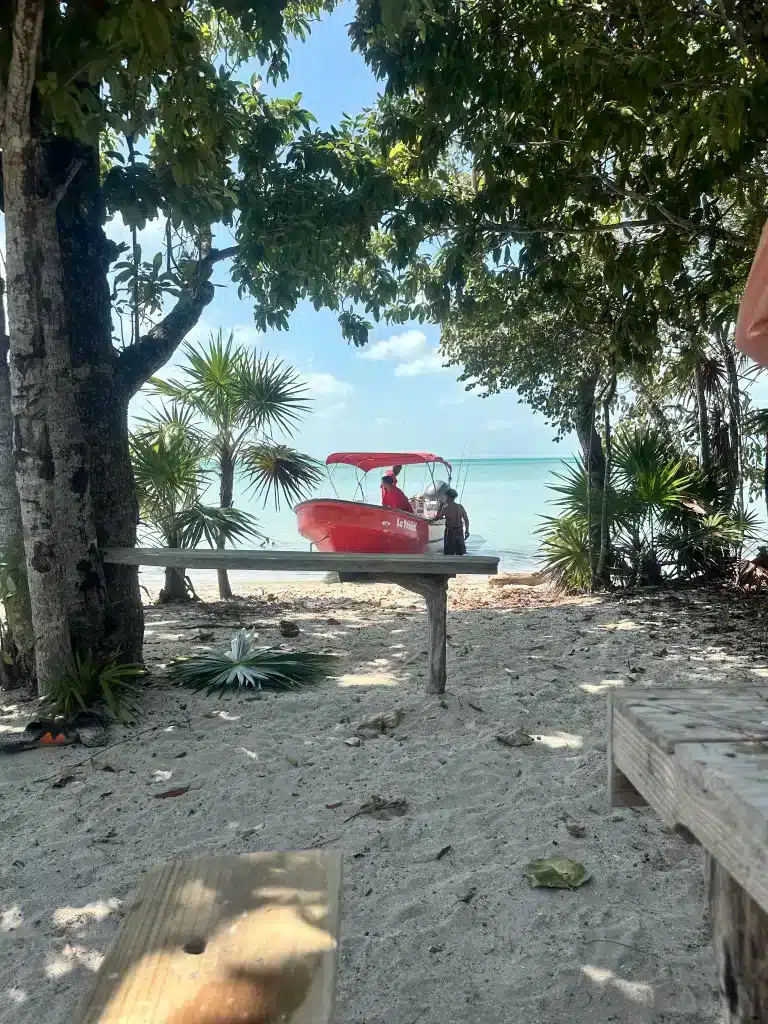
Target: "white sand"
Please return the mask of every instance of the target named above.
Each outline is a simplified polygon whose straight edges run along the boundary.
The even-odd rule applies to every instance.
[[[302,695],[218,701],[168,689],[159,671],[146,716],[126,740],[107,750],[32,751],[3,759],[0,769],[0,1020],[55,1024],[68,1021],[115,931],[143,871],[161,859],[194,854],[327,846],[344,852],[345,880],[339,986],[342,1024],[561,1024],[719,1021],[706,925],[700,851],[664,829],[650,810],[613,812],[606,807],[605,693],[612,686],[747,682],[764,662],[739,656],[738,621],[726,617],[734,599],[708,594],[630,602],[579,601],[556,605],[536,591],[516,591],[460,580],[452,585],[454,609],[449,618],[449,691],[444,701],[423,694],[427,623],[418,599],[390,587],[269,586],[285,606],[239,606],[222,618],[209,607],[149,610],[146,653],[151,668],[198,645],[198,627],[226,640],[236,623],[261,622],[264,641],[277,639],[277,619],[288,616],[303,628],[297,644],[340,653],[338,678]],[[531,890],[521,872],[527,860],[555,853],[576,857],[592,871],[594,880],[578,891]],[[367,739],[358,749],[343,744],[362,715],[399,708],[406,714],[394,738]],[[348,817],[372,794],[409,800],[405,816],[386,821]],[[534,746],[506,749],[494,737],[522,725],[541,738]],[[8,706],[0,720],[4,729],[19,728],[30,709]],[[188,785],[191,792],[177,799],[152,799],[161,790]],[[567,822],[583,824],[586,838],[571,837]],[[58,775],[77,775],[65,788],[52,788]]]

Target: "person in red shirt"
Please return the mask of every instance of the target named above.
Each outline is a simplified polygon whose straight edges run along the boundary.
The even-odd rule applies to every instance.
[[[385,477],[392,477],[395,485],[397,485],[399,475],[402,470],[402,465],[397,465],[385,470]],[[381,500],[383,505],[387,505],[389,503],[385,499],[385,487],[382,481],[381,488]]]
[[[398,510],[406,512],[413,513],[412,505],[405,494],[397,485],[394,476],[387,475],[382,478],[381,484],[382,494],[382,505]]]

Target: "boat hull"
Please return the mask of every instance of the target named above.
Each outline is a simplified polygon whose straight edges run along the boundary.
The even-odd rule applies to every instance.
[[[442,524],[431,524],[426,518],[386,507],[342,500],[321,498],[303,502],[295,507],[299,533],[321,552],[421,554],[435,551],[442,540]]]

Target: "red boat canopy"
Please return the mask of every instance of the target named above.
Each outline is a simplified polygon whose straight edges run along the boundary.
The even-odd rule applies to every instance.
[[[340,464],[351,465],[366,473],[377,468],[389,468],[395,465],[413,465],[431,463],[440,463],[446,466],[450,472],[452,468],[450,463],[439,456],[429,453],[400,452],[378,453],[354,452],[341,452],[329,455],[326,460],[326,465]]]

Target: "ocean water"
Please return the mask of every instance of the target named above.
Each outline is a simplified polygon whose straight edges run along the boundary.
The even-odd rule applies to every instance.
[[[471,534],[468,544],[468,554],[498,554],[503,571],[522,571],[534,568],[537,561],[538,542],[535,532],[551,498],[547,485],[552,482],[552,473],[563,467],[560,459],[491,458],[453,461],[452,484],[456,487],[470,518]],[[271,504],[264,508],[239,480],[235,489],[235,502],[238,507],[250,512],[258,519],[261,531],[269,540],[269,545],[279,549],[304,548],[308,543],[298,534],[293,509],[285,505],[278,510]],[[326,495],[337,493],[340,498],[360,500],[361,494],[372,503],[379,503],[379,473],[372,472],[362,479],[351,466],[329,467],[329,477],[316,493]],[[430,483],[429,467],[420,466],[404,467],[399,483],[408,496],[419,492]],[[445,467],[438,465],[434,467],[436,479],[448,479]]]
[[[467,553],[498,555],[501,571],[528,571],[536,568],[538,560],[538,539],[535,532],[543,515],[552,514],[550,483],[564,464],[559,458],[496,458],[490,459],[452,460],[452,484],[459,492],[470,519],[471,533]],[[265,546],[282,550],[308,548],[308,542],[298,534],[293,508],[284,504],[277,510],[271,502],[265,506],[254,498],[242,480],[235,480],[235,506],[253,514],[258,520]],[[317,495],[337,495],[348,500],[364,498],[374,503],[379,501],[379,475],[375,471],[361,478],[351,466],[330,467],[330,475],[317,490]],[[429,468],[422,466],[411,466],[404,469],[399,480],[408,496],[420,492],[430,483]],[[294,579],[323,579],[322,573],[301,573],[231,572],[232,587],[245,580]],[[142,570],[142,581],[149,587],[160,586],[162,570]],[[189,573],[194,585],[214,582],[213,572],[193,571]],[[212,484],[205,498],[212,503],[216,501],[217,485]],[[435,479],[447,479],[447,472],[443,466],[435,466]],[[259,542],[247,542],[243,547],[257,547]]]

